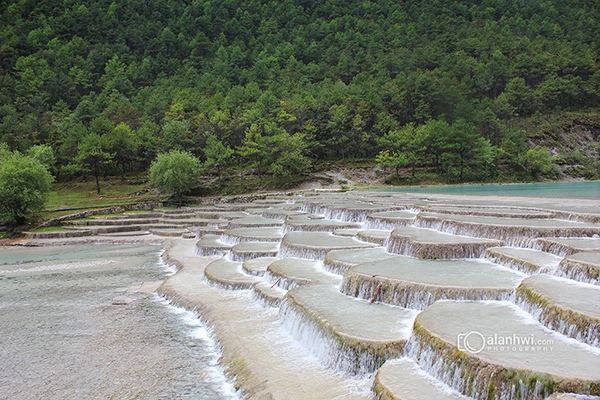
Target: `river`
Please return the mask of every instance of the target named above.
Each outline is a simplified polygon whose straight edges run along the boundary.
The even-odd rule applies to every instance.
[[[173,271],[160,262],[161,247],[145,245],[84,245],[78,246],[23,247],[4,247],[0,249],[0,399],[59,399],[106,398],[183,399],[239,399],[218,365],[218,348],[207,327],[192,313],[174,306],[152,293],[157,284]]]

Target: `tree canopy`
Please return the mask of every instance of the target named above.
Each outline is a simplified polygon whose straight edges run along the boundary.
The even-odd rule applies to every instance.
[[[33,156],[27,156],[17,152],[11,153],[0,150],[0,196],[0,221],[9,224],[23,224],[27,218],[42,210],[47,202],[53,178],[45,165]]]
[[[524,148],[513,141],[522,118],[571,111],[596,113],[600,104],[600,9],[594,0],[474,1],[441,0],[417,2],[380,1],[224,0],[134,0],[123,2],[104,0],[42,1],[6,0],[0,6],[0,141],[23,153],[36,144],[54,148],[58,173],[122,174],[146,170],[158,153],[185,149],[220,171],[223,161],[214,156],[215,146],[243,151],[236,157],[243,167],[254,167],[261,173],[283,174],[297,164],[304,171],[316,159],[372,158],[386,150],[383,139],[392,132],[426,127],[432,157],[406,144],[407,153],[389,149],[389,156],[397,159],[394,165],[430,165],[458,181],[478,178],[481,165],[487,173],[497,165],[524,169],[516,159],[534,147],[526,141]],[[277,143],[283,138],[294,144],[280,149],[283,160],[257,159],[248,134],[259,131],[262,141]],[[474,155],[482,165],[468,164]]]
[[[160,190],[175,197],[179,197],[194,188],[194,184],[201,170],[201,164],[199,160],[191,154],[177,150],[172,150],[171,152],[160,154],[150,167],[150,181]]]

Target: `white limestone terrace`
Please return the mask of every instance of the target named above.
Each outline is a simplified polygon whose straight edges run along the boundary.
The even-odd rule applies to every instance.
[[[340,290],[350,296],[419,310],[423,310],[436,301],[442,299],[471,300],[509,300],[514,290],[527,275],[485,261],[455,260],[424,260],[401,256],[396,256],[378,261],[366,262],[350,268],[345,274]]]
[[[340,293],[334,285],[326,284],[313,284],[298,287],[288,291],[280,310],[280,317],[292,336],[329,367],[354,374],[372,373],[388,359],[398,358],[402,353],[403,348],[410,335],[410,329],[417,313],[411,310],[379,304],[373,304],[348,297]]]
[[[553,218],[557,216],[557,213],[547,210],[539,210],[528,208],[508,207],[488,207],[461,205],[429,205],[424,207],[420,207],[420,210],[424,212],[440,213],[458,215],[474,215],[496,217],[505,217],[526,219],[541,218]]]
[[[419,228],[411,226],[407,226],[393,230],[387,243],[387,249],[389,253],[401,254],[419,258],[438,259],[475,258],[482,256],[486,248],[503,245],[501,241],[490,239],[483,239],[440,232],[436,230],[424,228]]]
[[[333,231],[333,234],[337,236],[354,237],[355,237],[364,230],[362,230],[358,228],[354,228],[350,229],[337,229]]]
[[[239,228],[227,229],[222,232],[222,241],[229,244],[235,244],[246,241],[265,242],[280,242],[284,235],[280,227],[258,227],[250,228],[247,227],[243,228]]]
[[[418,212],[411,210],[404,210],[400,211],[388,211],[372,213],[368,214],[366,218],[365,229],[393,229],[401,226],[412,225],[418,213]]]
[[[321,267],[321,262],[299,258],[284,258],[273,262],[268,266],[264,275],[265,281],[286,290],[299,286],[314,283],[329,283],[334,285],[340,283],[340,277],[324,270]]]
[[[523,398],[542,399],[557,391],[596,395],[600,395],[600,352],[591,347],[575,343],[550,331],[538,324],[532,322],[532,317],[516,306],[506,302],[462,302],[441,300],[417,315],[411,340],[407,347],[407,355],[416,360],[420,367],[461,393],[478,399],[489,398]]]
[[[387,242],[392,232],[391,230],[386,230],[364,229],[366,230],[361,230],[357,233],[356,237],[360,240],[365,242],[372,243],[382,246]]]
[[[214,203],[213,206],[216,210],[245,212],[249,209],[262,209],[263,211],[269,208],[272,205],[263,205],[259,206],[257,203],[253,202],[238,203],[232,202],[234,203]]]
[[[353,249],[332,250],[327,253],[324,260],[324,267],[330,271],[342,275],[349,269],[354,266],[368,262],[386,259],[396,257],[395,255],[388,253],[383,247],[373,247],[375,248]]]
[[[233,245],[225,243],[220,240],[221,236],[215,235],[204,235],[196,244],[196,251],[198,255],[203,256],[219,255],[222,256],[229,252]]]
[[[335,198],[330,200],[324,199],[309,200],[303,204],[302,211],[312,214],[317,214],[322,215],[326,218],[331,219],[335,219],[343,221],[364,222],[368,215],[373,213],[386,212],[395,209],[402,209],[405,207],[388,204],[372,204],[366,201],[352,201],[347,198],[343,199]]]
[[[221,258],[210,263],[204,270],[204,274],[208,282],[224,289],[249,289],[262,280],[258,277],[246,274],[242,269],[242,263]]]
[[[248,217],[230,220],[228,227],[230,229],[250,227],[252,228],[257,227],[277,227],[282,225],[281,221],[270,219],[265,218],[261,216],[248,216]]]
[[[289,232],[283,237],[278,257],[293,257],[322,260],[328,251],[339,249],[351,249],[377,247],[375,244],[367,243],[352,238],[336,236],[328,233],[320,232]]]
[[[537,240],[538,246],[541,250],[562,256],[562,257],[581,252],[600,252],[600,238],[596,235],[591,237],[563,237],[541,238]]]
[[[233,246],[229,255],[232,260],[237,261],[245,261],[261,257],[272,257],[276,256],[279,250],[279,243],[273,242],[242,242]]]
[[[266,307],[279,307],[283,301],[287,290],[281,288],[265,282],[259,282],[253,286],[254,296],[259,302],[262,305]]]
[[[408,193],[389,193],[386,197],[382,197],[380,192],[361,192],[363,198],[367,198],[374,203],[381,199],[389,204],[406,205],[410,204],[424,207],[434,205],[468,207],[512,207],[520,209],[530,209],[538,212],[543,211],[551,213],[562,219],[576,220],[584,222],[600,222],[600,210],[597,199],[566,199],[531,197],[491,196],[463,195],[430,194]]]
[[[416,400],[420,399],[433,400],[467,400],[468,398],[455,391],[446,385],[423,372],[413,360],[406,357],[387,361],[382,367],[378,369],[374,381],[373,390],[378,399],[412,399]]]
[[[282,400],[292,399],[299,400],[368,400],[373,398],[368,391],[368,383],[324,368],[305,348],[296,342],[280,324],[277,312],[266,308],[254,301],[252,295],[223,289],[209,284],[200,278],[204,273],[204,267],[219,258],[213,257],[199,257],[193,253],[193,242],[175,238],[164,254],[166,262],[180,267],[179,271],[171,277],[159,288],[158,292],[180,306],[196,311],[211,328],[222,349],[221,363],[247,398]]]
[[[259,257],[249,260],[245,261],[242,265],[243,270],[249,275],[262,276],[264,275],[269,265],[273,262],[279,259],[275,257]]]
[[[308,216],[301,215],[297,216],[291,216],[287,218],[283,225],[284,232],[305,231],[311,231],[332,232],[337,229],[352,229],[361,227],[360,223],[346,222],[337,220],[321,218],[319,219],[311,218]]]
[[[529,274],[534,274],[543,271],[553,271],[558,267],[563,258],[556,255],[533,249],[512,247],[493,247],[485,249],[484,258],[492,262]]]
[[[595,347],[600,347],[600,287],[592,285],[579,283],[571,280],[542,274],[526,278],[516,290],[516,303],[544,325],[550,329]]]
[[[249,398],[290,399],[368,399],[370,385],[378,399],[414,399],[459,398],[465,395],[488,399],[543,398],[557,391],[591,394],[597,393],[600,349],[593,347],[597,286],[578,284],[573,279],[597,284],[599,241],[590,234],[598,227],[596,215],[582,213],[587,208],[556,201],[528,200],[365,192],[358,191],[345,193],[311,193],[268,196],[252,202],[220,204],[169,212],[168,220],[175,228],[160,221],[154,232],[180,234],[182,238],[160,238],[167,248],[164,259],[182,267],[159,291],[189,309],[196,309],[212,327],[225,353],[221,362]],[[479,330],[484,334],[515,335],[553,340],[558,344],[551,356],[527,353],[507,355],[484,350],[475,354],[460,348],[470,330]],[[403,235],[434,259],[420,259],[418,250],[401,250],[411,256],[388,253],[386,244]],[[327,226],[326,231],[283,231],[285,221]],[[109,240],[129,240],[138,224],[123,222]],[[544,251],[543,244],[587,253],[578,254]],[[164,214],[142,213],[124,219],[161,219]],[[445,225],[420,226],[433,215]],[[466,255],[489,259],[439,259]],[[526,274],[560,274],[564,279],[540,275],[527,278]],[[483,243],[482,249],[466,251],[471,243]],[[138,239],[147,241],[156,236],[147,231]],[[194,221],[198,224],[183,229],[176,224]],[[90,231],[83,241],[101,240]],[[441,252],[444,246],[452,247],[452,252]],[[184,239],[198,234],[199,241]],[[520,247],[500,246],[502,241]],[[452,223],[461,228],[457,236]],[[532,315],[517,307],[515,301]]]
[[[204,210],[198,213],[199,218],[214,219],[219,219],[228,221],[234,219],[246,218],[250,215],[246,212],[240,211],[232,211],[220,210],[215,208],[211,210]]]
[[[577,253],[567,257],[562,261],[560,263],[558,268],[553,271],[553,274],[578,281],[595,285],[600,285],[600,252],[587,252],[583,253]]]
[[[503,240],[508,244],[514,245],[525,244],[532,247],[532,239],[542,237],[592,237],[600,234],[600,224],[588,223],[564,220],[541,218],[522,219],[518,218],[506,218],[466,215],[457,215],[434,213],[421,213],[416,217],[415,226],[434,229],[444,232],[455,234]]]
[[[284,205],[286,206],[275,207],[271,207],[264,211],[260,214],[265,218],[278,220],[283,221],[287,218],[291,216],[305,215],[306,213],[300,210],[300,205]]]

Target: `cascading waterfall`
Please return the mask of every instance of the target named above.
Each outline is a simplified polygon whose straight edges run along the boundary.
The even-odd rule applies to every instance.
[[[577,310],[570,308],[568,305],[564,306],[554,301],[545,294],[536,290],[535,286],[531,287],[524,283],[529,280],[525,280],[516,290],[513,302],[531,315],[535,319],[551,330],[558,332],[564,335],[575,339],[580,342],[595,347],[600,347],[600,317],[583,314]],[[586,292],[591,298],[591,301],[595,301],[593,292]]]
[[[311,260],[321,260],[325,256],[328,251],[328,249],[311,248],[303,246],[297,246],[290,243],[282,242],[278,253],[276,257],[279,258],[301,258]]]
[[[331,259],[330,257],[326,256],[323,263],[323,268],[327,271],[339,275],[343,275],[347,270],[353,266],[353,264],[344,263],[340,261]]]
[[[343,342],[342,338],[334,336],[312,319],[306,316],[303,310],[296,309],[289,300],[284,300],[280,308],[279,317],[290,334],[328,367],[349,373],[359,375],[371,374],[384,363],[386,358],[395,358],[402,355],[397,351],[391,350],[389,356],[385,358],[373,353],[363,350],[358,346],[351,346]]]
[[[566,257],[573,254],[578,252],[570,246],[550,240],[542,238],[538,239],[536,244],[533,248],[562,257]]]
[[[233,261],[240,261],[242,262],[251,260],[256,258],[269,257],[273,257],[277,255],[278,249],[273,251],[258,251],[252,252],[248,251],[242,252],[230,252],[227,256]]]
[[[525,260],[516,259],[516,258],[507,256],[503,254],[496,252],[487,249],[483,255],[484,259],[489,261],[503,266],[507,268],[513,269],[527,274],[532,274],[537,272],[541,267]]]
[[[222,233],[218,241],[222,243],[233,246],[243,242],[246,241],[252,241],[252,238],[247,238],[239,236],[231,235],[226,233]]]
[[[600,347],[600,322],[591,322],[588,320],[580,321],[575,318],[573,320],[569,320],[568,312],[563,313],[550,311],[542,306],[538,305],[527,300],[525,296],[517,294],[515,304],[520,307],[548,328],[552,330],[560,333],[568,337],[573,338],[580,342],[595,347]]]
[[[263,277],[265,281],[273,286],[276,286],[286,291],[292,289],[301,285],[310,283],[310,281],[308,280],[297,278],[293,279],[289,279],[282,275],[276,275],[272,273],[272,271],[267,270]]]
[[[362,229],[377,230],[392,230],[399,227],[412,225],[413,220],[407,219],[400,219],[388,218],[390,219],[382,218],[372,218],[369,214],[365,223]]]
[[[552,273],[553,275],[577,281],[594,285],[600,285],[598,270],[587,267],[583,265],[579,265],[579,266],[571,262],[563,263],[556,269]]]
[[[372,279],[365,279],[360,275],[349,272],[344,275],[340,291],[346,295],[372,301],[376,301],[388,304],[416,310],[423,310],[438,300],[448,299],[459,300],[510,300],[514,291],[510,289],[461,288],[427,286],[411,283],[396,282],[388,280]]]
[[[388,252],[398,254],[425,259],[447,259],[470,258],[480,258],[488,247],[496,246],[502,244],[499,242],[491,243],[468,243],[464,242],[448,243],[419,243],[409,236],[399,235],[392,233],[386,243]]]
[[[274,286],[268,283],[261,283],[254,286],[253,291],[253,299],[257,301],[261,306],[267,308],[271,307],[274,308],[278,308],[281,304],[283,297],[287,291],[278,287],[279,286]]]
[[[453,389],[467,396],[477,399],[514,400],[519,399],[542,400],[546,398],[554,392],[551,382],[544,381],[544,376],[530,378],[526,380],[517,373],[511,375],[503,372],[503,368],[484,363],[479,359],[471,356],[444,342],[440,339],[430,334],[416,322],[413,333],[405,347],[405,355],[415,360],[423,370],[440,380]]]
[[[338,221],[334,221],[330,224],[322,223],[305,223],[287,220],[284,224],[282,229],[283,233],[296,232],[330,232],[336,229],[355,229],[360,226],[355,223],[349,223],[345,224]]]
[[[596,279],[590,278],[588,274],[584,271],[573,269],[557,268],[550,273],[555,276],[573,280],[584,283],[588,283],[594,285],[600,285],[600,281]]]
[[[311,203],[303,204],[302,211],[303,211],[309,214],[321,215],[328,219],[349,222],[362,223],[366,221],[368,215],[374,213],[390,211],[390,209],[395,210],[403,210],[403,207],[391,207],[387,206],[375,207],[376,206],[369,207],[369,203],[365,203],[365,208],[350,208],[339,205],[326,205]]]
[[[519,226],[480,223],[454,220],[436,216],[419,214],[415,219],[414,226],[433,229],[440,231],[457,235],[503,240],[507,246],[530,248],[536,248],[538,245],[538,237],[585,237],[592,236],[600,231],[600,227],[588,227],[584,226],[578,227],[572,226],[558,227],[538,227],[525,224]]]

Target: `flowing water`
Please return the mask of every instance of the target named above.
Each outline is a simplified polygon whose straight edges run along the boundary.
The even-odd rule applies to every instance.
[[[0,399],[52,399],[119,398],[168,399],[179,398],[202,399],[234,399],[238,397],[218,366],[218,349],[208,329],[193,313],[172,306],[152,292],[169,271],[160,261],[160,247],[141,245],[87,245],[34,248],[16,247],[0,247]]]
[[[596,315],[597,286],[568,282],[563,279],[526,275],[557,270],[563,257],[584,245],[586,251],[595,250],[600,228],[600,215],[593,181],[579,198],[572,186],[564,186],[576,201],[522,197],[514,198],[375,193],[322,194],[304,197],[292,211],[278,204],[272,215],[291,215],[281,227],[282,219],[267,220],[256,203],[214,205],[216,226],[198,229],[199,240],[169,238],[162,254],[166,263],[184,267],[176,273],[161,262],[161,248],[147,245],[102,245],[0,248],[0,400],[56,398],[237,399],[242,397],[226,379],[219,361],[232,373],[247,398],[309,400],[395,398],[413,399],[457,398],[455,391],[478,398],[512,399],[521,398],[543,399],[557,389],[598,395],[599,350],[593,333],[581,328]],[[578,316],[548,319],[549,311],[515,295],[514,291],[544,295],[580,312]],[[544,346],[516,348],[490,345],[487,338],[541,338]],[[540,251],[545,242],[568,249],[559,257]],[[153,293],[157,292],[190,310],[200,310],[211,331],[194,313],[175,306]],[[571,261],[591,261],[590,273],[595,272],[597,251],[590,260],[574,254]],[[519,272],[476,258],[483,255],[524,272]],[[543,186],[523,185],[541,197]],[[511,194],[508,185],[501,185],[502,194]],[[208,215],[204,207],[197,215]],[[481,250],[468,247],[483,244]]]

